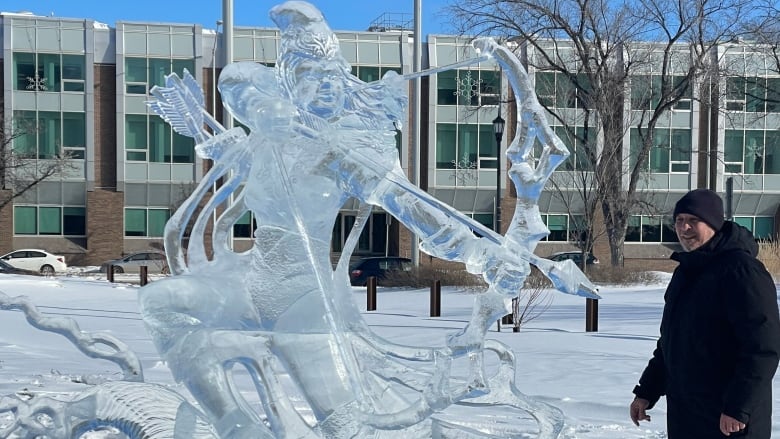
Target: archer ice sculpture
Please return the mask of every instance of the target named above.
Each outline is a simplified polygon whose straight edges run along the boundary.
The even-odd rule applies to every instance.
[[[130,437],[309,438],[429,438],[526,437],[513,426],[450,415],[452,408],[501,405],[526,412],[537,420],[540,438],[557,438],[564,423],[559,410],[523,395],[514,385],[515,358],[505,345],[484,338],[489,325],[507,312],[508,301],[517,296],[533,263],[564,293],[596,298],[594,287],[571,261],[555,263],[532,254],[537,242],[548,233],[538,212],[537,200],[550,174],[569,154],[547,124],[524,69],[512,53],[489,38],[475,41],[479,62],[493,57],[504,69],[517,98],[518,132],[507,153],[513,164],[509,172],[518,194],[518,205],[506,236],[499,236],[410,184],[399,165],[394,135],[405,114],[407,77],[390,72],[382,80],[366,84],[350,74],[350,66],[341,55],[338,41],[318,10],[306,2],[291,1],[273,8],[270,15],[282,32],[279,56],[273,69],[249,61],[225,66],[218,84],[226,107],[249,131],[223,128],[204,111],[202,91],[190,75],[167,77],[166,87],[154,87],[151,109],[167,120],[177,132],[196,138],[198,154],[214,161],[214,167],[166,226],[165,245],[172,277],[148,285],[138,292],[142,315],[155,344],[177,380],[185,384],[198,408],[169,390],[143,383],[103,384],[57,409],[55,402],[41,401],[37,407],[14,400],[5,406],[34,412],[44,409],[88,420],[102,411],[95,407],[101,400],[114,405],[116,393],[131,404],[140,393],[168,410],[160,409],[156,427],[144,431],[128,429]],[[420,237],[423,251],[443,259],[463,262],[471,272],[482,274],[490,289],[476,297],[473,315],[466,326],[433,347],[395,345],[372,332],[354,304],[346,266],[371,205],[380,206]],[[364,205],[335,271],[329,256],[333,221],[348,197],[356,198]],[[229,230],[244,213],[252,212],[257,224],[253,248],[242,254],[228,247]],[[254,383],[261,407],[252,407],[233,385],[233,369],[245,368]],[[101,422],[112,425],[144,425],[143,412],[114,410],[115,417],[104,415]],[[213,230],[213,257],[208,257],[204,240],[206,228],[220,205],[226,205]],[[497,354],[500,367],[488,377],[483,367],[484,352]],[[451,371],[454,359],[467,359],[469,376],[460,377]],[[545,148],[535,168],[529,156],[537,139]],[[225,182],[207,201],[206,196],[220,178]],[[184,232],[193,220],[185,259]],[[129,374],[133,369],[115,359]]]

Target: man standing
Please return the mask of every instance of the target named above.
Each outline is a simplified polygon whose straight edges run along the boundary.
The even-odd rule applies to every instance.
[[[723,202],[716,193],[707,189],[697,189],[689,192],[678,201],[674,210],[675,230],[684,252],[675,252],[670,258],[679,262],[665,294],[665,304],[657,347],[633,392],[636,396],[630,406],[630,417],[637,426],[640,420],[651,420],[646,412],[665,394],[667,401],[667,426],[669,439],[710,439],[728,437],[769,439],[771,435],[772,383],[780,355],[780,322],[774,281],[757,257],[758,247],[750,231],[732,221],[724,221]]]

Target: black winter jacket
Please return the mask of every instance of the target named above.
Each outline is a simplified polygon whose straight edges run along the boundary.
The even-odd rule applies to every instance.
[[[780,356],[780,320],[778,316],[777,291],[771,276],[756,258],[758,247],[751,233],[735,223],[728,221],[711,240],[692,252],[675,252],[671,258],[679,262],[665,294],[665,304],[657,346],[634,391],[637,396],[650,401],[652,407],[662,395],[666,395],[668,438],[673,439],[705,439],[726,438],[719,430],[719,420],[722,412],[747,424],[747,428],[739,433],[732,433],[729,438],[769,439],[771,435],[772,382]]]

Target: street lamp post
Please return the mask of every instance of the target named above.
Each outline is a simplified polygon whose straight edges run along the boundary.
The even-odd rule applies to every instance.
[[[501,179],[502,173],[501,150],[501,144],[505,127],[505,121],[500,115],[500,106],[498,116],[492,121],[494,135],[495,135],[497,151],[497,167],[496,190],[494,229],[498,234],[501,234]]]

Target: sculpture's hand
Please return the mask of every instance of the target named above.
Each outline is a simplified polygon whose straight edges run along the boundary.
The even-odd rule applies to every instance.
[[[523,286],[524,282],[530,271],[530,263],[505,247],[486,243],[479,239],[468,253],[466,263],[468,271],[474,273],[480,273],[489,285],[506,297],[516,297]]]

